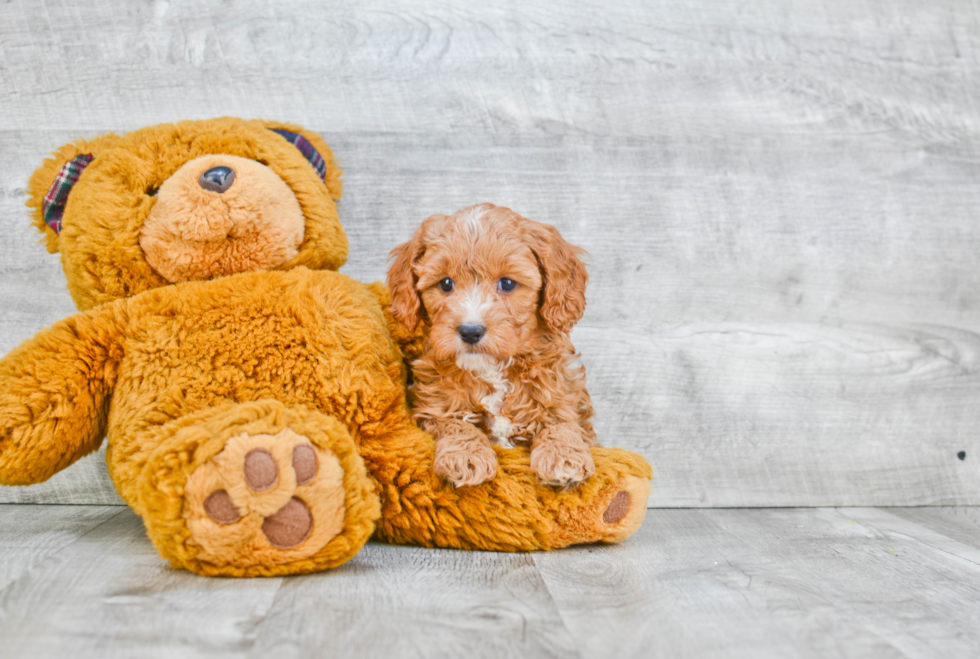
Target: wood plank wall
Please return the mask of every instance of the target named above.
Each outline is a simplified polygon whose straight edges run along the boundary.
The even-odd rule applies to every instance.
[[[572,335],[587,367],[603,441],[642,452],[655,466],[654,507],[980,504],[980,8],[964,0],[675,1],[470,3],[462,2],[161,2],[42,3],[14,0],[0,7],[0,354],[73,310],[57,260],[40,247],[23,210],[25,180],[47,152],[75,138],[180,119],[227,115],[295,120],[324,134],[347,172],[341,215],[353,247],[345,273],[366,281],[383,278],[386,253],[428,215],[487,200],[556,226],[592,254],[588,314]],[[40,487],[0,489],[0,501],[116,502],[99,456],[92,456]]]

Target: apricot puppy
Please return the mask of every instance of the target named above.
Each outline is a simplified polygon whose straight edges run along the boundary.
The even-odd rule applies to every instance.
[[[530,469],[542,483],[561,486],[582,482],[596,471],[590,448],[598,445],[590,419],[594,411],[585,384],[585,373],[567,333],[584,314],[587,271],[579,257],[584,251],[566,242],[555,228],[527,219],[506,208],[481,203],[450,215],[434,215],[425,220],[409,241],[393,249],[387,281],[391,294],[390,313],[410,331],[424,322],[428,339],[422,356],[413,363],[413,416],[422,428],[437,438],[434,471],[458,486],[477,485],[495,477],[498,462],[492,444],[510,448],[517,443],[531,443]]]

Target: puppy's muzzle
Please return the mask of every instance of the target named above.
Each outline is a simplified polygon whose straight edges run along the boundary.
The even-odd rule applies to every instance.
[[[466,343],[470,345],[474,345],[480,341],[486,332],[486,327],[483,325],[473,325],[463,325],[459,327],[458,332],[461,339]]]

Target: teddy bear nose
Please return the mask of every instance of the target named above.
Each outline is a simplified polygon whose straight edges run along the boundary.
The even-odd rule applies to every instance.
[[[199,177],[199,184],[203,189],[215,192],[220,194],[224,192],[231,186],[235,179],[235,171],[226,166],[218,166],[207,170]]]

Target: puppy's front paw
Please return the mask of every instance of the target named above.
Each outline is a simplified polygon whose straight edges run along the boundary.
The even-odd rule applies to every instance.
[[[489,444],[473,441],[457,442],[443,438],[437,442],[434,469],[435,473],[445,478],[458,487],[476,485],[489,481],[497,474],[497,460],[496,455]]]
[[[530,467],[532,472],[543,484],[559,486],[574,485],[584,481],[595,473],[595,465],[590,449],[583,444],[552,441],[535,445],[531,452]]]

